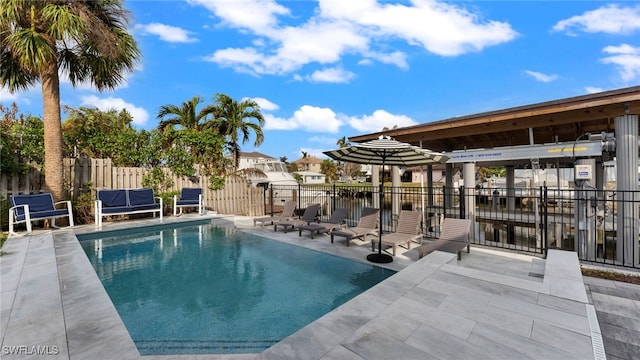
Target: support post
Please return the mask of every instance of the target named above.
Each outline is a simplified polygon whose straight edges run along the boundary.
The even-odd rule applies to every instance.
[[[640,262],[640,252],[638,243],[640,223],[640,211],[637,207],[640,200],[638,181],[639,118],[636,113],[635,115],[628,114],[615,118],[616,140],[616,179],[618,195],[617,211],[616,260],[627,266],[638,266]]]
[[[463,169],[464,185],[464,195],[465,217],[466,218],[471,220],[471,239],[476,240],[478,237],[476,233],[475,212],[476,207],[475,200],[475,163],[464,163]]]

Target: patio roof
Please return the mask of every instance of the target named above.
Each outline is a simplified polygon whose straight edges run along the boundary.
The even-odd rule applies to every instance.
[[[530,145],[530,127],[532,131],[535,144],[574,141],[585,133],[615,132],[614,118],[626,114],[640,114],[640,86],[614,90],[494,111],[430,122],[408,127],[350,137],[349,142],[361,142],[375,139],[382,135],[389,135],[397,140],[418,145],[422,141],[423,147],[436,151],[448,151],[521,145]]]

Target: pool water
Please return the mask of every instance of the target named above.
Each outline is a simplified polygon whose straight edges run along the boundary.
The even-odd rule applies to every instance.
[[[183,354],[256,353],[262,351],[393,274],[394,271],[318,252],[207,223],[207,224],[112,234],[101,239],[94,234],[79,240],[141,354]]]

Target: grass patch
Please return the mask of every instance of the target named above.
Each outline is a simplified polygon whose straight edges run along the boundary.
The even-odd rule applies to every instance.
[[[605,279],[640,285],[640,274],[638,275],[631,274],[619,272],[608,270],[604,270],[581,267],[582,275],[587,276]]]

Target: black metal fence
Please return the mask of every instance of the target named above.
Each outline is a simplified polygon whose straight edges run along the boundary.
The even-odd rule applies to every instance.
[[[640,268],[640,192],[587,189],[523,188],[501,188],[481,189],[449,188],[441,186],[429,187],[383,187],[382,206],[379,206],[379,188],[368,185],[342,185],[273,186],[265,190],[265,212],[275,212],[281,203],[289,199],[296,199],[299,209],[303,209],[310,203],[321,203],[320,219],[327,219],[336,207],[348,208],[347,224],[356,225],[363,207],[381,208],[381,219],[384,231],[394,231],[396,216],[401,209],[423,211],[423,234],[428,238],[435,238],[439,236],[441,220],[446,217],[464,218],[471,214],[475,218],[472,243],[487,246],[545,255],[548,249],[561,249],[577,252],[580,259],[584,261],[628,267]]]

